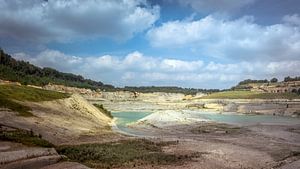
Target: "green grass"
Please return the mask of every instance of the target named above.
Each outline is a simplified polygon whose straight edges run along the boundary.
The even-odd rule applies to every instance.
[[[103,113],[110,118],[113,118],[112,114],[111,113],[111,112],[104,108],[102,104],[92,104],[97,108]]]
[[[21,104],[21,103],[15,101],[21,101],[19,102],[28,101],[34,102],[45,101],[50,101],[52,100],[65,98],[69,97],[69,94],[62,93],[58,92],[39,89],[31,87],[14,85],[0,85],[0,107],[3,108],[7,108],[13,111],[15,111],[19,113],[19,115],[24,116],[32,116],[31,109],[30,107]]]
[[[57,150],[60,154],[66,155],[71,161],[75,161],[86,164],[88,166],[94,168],[99,168],[122,167],[126,166],[129,167],[133,167],[145,165],[160,165],[180,163],[191,158],[200,156],[196,154],[184,155],[177,155],[164,153],[162,150],[162,147],[170,144],[176,144],[176,142],[166,142],[156,143],[146,140],[125,140],[123,141],[100,144],[90,144],[80,145],[66,146],[58,147]]]
[[[201,97],[204,99],[300,99],[300,95],[298,95],[294,93],[265,93],[249,91],[224,91],[226,92],[221,92],[213,93],[207,96]]]
[[[9,100],[5,98],[2,97],[4,96],[0,96],[0,107],[5,108],[7,108],[15,112],[16,112],[20,113],[17,115],[28,117],[32,116],[34,115],[30,112],[31,110],[31,108],[27,106],[25,106],[21,104],[11,100]]]
[[[10,141],[24,144],[25,145],[31,146],[48,147],[54,147],[54,145],[45,140],[41,138],[41,135],[37,136],[38,135],[34,135],[32,131],[27,131],[16,129],[18,130],[12,131],[0,131],[0,140],[5,141]]]
[[[50,101],[52,100],[65,98],[69,97],[69,94],[58,92],[40,89],[31,87],[15,85],[0,85],[0,96],[7,97],[5,98],[10,99],[22,101],[30,101],[34,102],[45,101]]]

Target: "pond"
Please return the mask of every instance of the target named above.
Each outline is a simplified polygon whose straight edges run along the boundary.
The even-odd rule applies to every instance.
[[[123,132],[128,133],[133,135],[137,135],[144,134],[140,132],[131,128],[127,127],[128,124],[135,122],[144,117],[151,114],[151,112],[112,112],[112,114],[117,120],[116,119],[116,124],[119,130],[121,130]]]
[[[198,115],[199,117],[207,119],[218,122],[226,123],[231,124],[242,125],[246,126],[247,125],[251,125],[264,124],[269,125],[273,124],[278,125],[291,125],[300,124],[300,118],[288,117],[283,116],[263,115],[252,115],[236,114],[232,113],[222,114],[214,112],[199,112]]]
[[[232,124],[242,126],[244,126],[262,124],[269,125],[273,124],[278,125],[291,125],[300,124],[300,118],[286,117],[282,116],[264,115],[248,115],[231,113],[221,114],[217,112],[197,111],[190,111],[190,112],[194,118],[202,118],[207,119],[218,122]],[[118,129],[125,133],[133,135],[144,135],[146,134],[142,132],[134,129],[127,126],[129,124],[137,121],[151,114],[151,112],[113,112],[112,114],[116,119],[117,117],[116,124],[118,128]]]

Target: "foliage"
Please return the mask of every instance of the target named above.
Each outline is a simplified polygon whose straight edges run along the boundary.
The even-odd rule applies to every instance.
[[[273,78],[269,81],[272,83],[277,83],[278,81],[278,79],[277,78]]]
[[[292,89],[292,93],[294,93],[300,95],[300,87],[297,91],[297,89]]]
[[[113,118],[112,114],[111,113],[111,112],[104,108],[102,104],[92,104],[97,108],[103,113],[110,118]]]
[[[50,147],[54,147],[54,145],[45,140],[41,138],[43,136],[39,135],[33,135],[35,134],[31,131],[26,131],[18,129],[17,130],[11,131],[0,131],[0,140],[5,141],[10,141],[25,144],[23,145],[33,146]]]
[[[175,93],[182,93],[187,95],[192,94],[190,95],[194,95],[198,92],[208,93],[217,92],[220,90],[218,89],[201,89],[189,88],[185,88],[170,86],[160,86],[162,87],[156,86],[145,86],[139,87],[125,86],[124,89],[125,91],[140,92],[146,93],[157,92]]]
[[[4,53],[4,51],[0,49],[0,79],[12,81],[27,85],[27,84],[41,86],[45,85],[50,83],[69,86],[81,88],[98,89],[112,90],[115,88],[111,85],[106,85],[101,82],[97,82],[89,79],[86,79],[79,75],[75,75],[70,73],[63,73],[51,68],[41,68],[33,65],[28,62],[22,61],[18,61],[13,58],[9,55]]]
[[[245,80],[244,80],[238,83],[238,85],[243,85],[251,83],[268,83],[269,81],[267,79],[263,80],[255,80],[247,79]]]
[[[79,75],[75,75],[70,73],[66,73],[60,72],[54,69],[45,67],[46,68],[41,68],[24,61],[18,61],[13,58],[9,55],[4,53],[4,51],[0,49],[0,79],[7,80],[15,82],[19,82],[26,85],[30,84],[31,85],[42,86],[46,85],[50,83],[74,87],[83,88],[88,88],[94,90],[99,89],[107,91],[111,91],[122,90],[136,92],[163,92],[174,93],[195,94],[198,92],[210,93],[220,91],[217,89],[204,89],[184,88],[168,86],[162,87],[156,87],[152,86],[144,87],[131,87],[127,86],[124,88],[115,88],[114,86],[105,84],[88,79],[86,79]]]
[[[49,101],[59,99],[66,98],[70,96],[69,94],[53,91],[35,88],[26,86],[18,85],[0,85],[0,96],[2,96],[8,99],[10,99],[22,101],[30,101],[34,102],[45,101]]]
[[[126,166],[130,167],[134,167],[138,165],[144,165],[157,164],[161,165],[166,164],[172,164],[182,162],[197,155],[196,154],[183,156],[164,153],[162,150],[162,147],[170,144],[175,144],[175,142],[165,142],[157,143],[146,140],[124,140],[122,141],[109,143],[99,144],[89,144],[57,147],[57,151],[61,154],[66,155],[70,160],[79,162],[84,163],[90,167],[95,168],[125,167]]]
[[[289,76],[288,76],[284,78],[284,82],[296,81],[300,81],[300,75],[298,78],[297,76],[294,78],[293,78]]]
[[[31,110],[31,108],[27,106],[25,106],[21,104],[7,99],[0,95],[0,107],[2,108],[6,108],[19,113],[18,115],[27,117],[32,116],[34,115],[30,112]]]
[[[213,93],[207,96],[201,97],[204,99],[299,99],[300,97],[300,96],[294,93],[265,93],[249,91],[224,91],[226,92],[221,92]]]

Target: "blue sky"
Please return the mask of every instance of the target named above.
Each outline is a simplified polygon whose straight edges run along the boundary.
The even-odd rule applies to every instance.
[[[296,0],[158,0],[88,0],[84,1],[74,0],[26,0],[0,0],[0,45],[4,50],[20,60],[25,60],[42,67],[53,67],[59,70],[83,75],[88,78],[119,86],[131,85],[140,86],[150,85],[191,87],[200,88],[228,88],[246,78],[259,79],[277,77],[281,79],[286,76],[295,76],[300,74],[300,1]]]

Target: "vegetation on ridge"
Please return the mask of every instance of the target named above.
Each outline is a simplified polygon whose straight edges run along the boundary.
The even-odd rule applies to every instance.
[[[52,100],[66,98],[70,96],[69,94],[52,91],[35,88],[31,87],[16,85],[12,85],[8,84],[10,85],[0,85],[0,108],[7,108],[13,111],[15,111],[19,113],[19,115],[24,116],[32,116],[31,109],[31,108],[22,104],[21,102],[28,101],[34,102],[45,101],[50,101]]]
[[[111,113],[111,112],[104,108],[102,104],[92,104],[97,108],[103,113],[110,118],[113,118],[112,114]]]
[[[19,61],[13,58],[0,49],[0,79],[7,80],[15,82],[19,82],[26,85],[28,84],[33,85],[42,86],[46,85],[50,83],[69,86],[81,88],[98,89],[103,89],[110,90],[115,88],[111,85],[106,85],[101,82],[97,82],[89,79],[86,79],[79,75],[75,75],[70,73],[66,73],[60,72],[54,69],[45,67],[46,68],[41,68],[24,61]]]
[[[158,86],[132,87],[127,86],[123,88],[116,88],[112,85],[108,85],[88,79],[86,79],[79,75],[75,75],[70,73],[66,73],[60,72],[52,68],[41,68],[24,61],[19,61],[13,58],[0,49],[0,79],[5,80],[16,82],[27,85],[27,84],[31,85],[42,86],[46,85],[50,83],[60,85],[70,86],[71,87],[86,88],[94,90],[98,89],[108,91],[120,91],[145,92],[159,92],[174,93],[195,94],[199,92],[209,93],[219,91],[218,89],[203,89],[185,88],[169,86],[158,87]]]
[[[211,93],[213,94],[206,96],[200,98],[204,99],[300,99],[300,95],[298,95],[294,93],[266,93],[250,91],[246,91],[242,90],[244,91],[227,91],[215,93]]]
[[[147,93],[158,92],[175,93],[182,93],[188,95],[194,95],[199,92],[205,93],[209,93],[218,92],[221,90],[217,89],[202,89],[188,88],[184,88],[173,86],[145,86],[137,87],[129,86],[125,86],[123,89],[126,91],[138,92]]]

